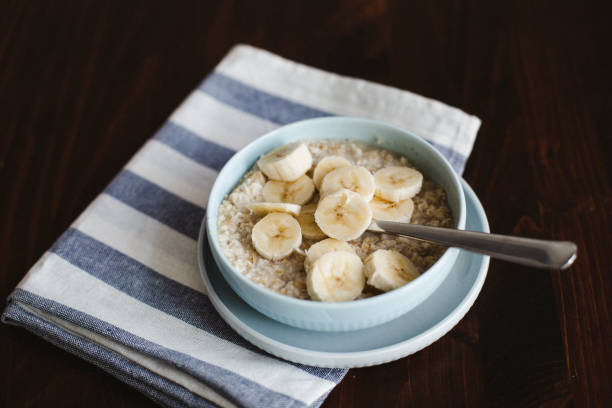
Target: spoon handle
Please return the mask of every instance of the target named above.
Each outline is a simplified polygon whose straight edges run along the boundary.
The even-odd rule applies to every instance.
[[[575,261],[577,254],[577,247],[575,243],[567,241],[559,241],[543,240],[503,235],[436,227],[389,221],[375,221],[376,225],[385,232],[438,243],[488,255],[492,257],[519,264],[540,268],[562,270],[567,268]]]

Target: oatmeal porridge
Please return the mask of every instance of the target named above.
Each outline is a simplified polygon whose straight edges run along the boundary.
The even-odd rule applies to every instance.
[[[284,295],[305,299],[336,301],[372,296],[400,286],[422,273],[441,257],[446,248],[440,245],[365,230],[372,220],[387,219],[441,227],[452,227],[453,223],[445,192],[441,187],[416,170],[405,157],[373,145],[349,141],[304,141],[299,148],[293,148],[291,160],[278,161],[283,153],[279,153],[272,164],[260,160],[242,179],[220,205],[218,223],[218,239],[224,255],[237,270],[251,280]],[[271,248],[270,235],[264,235],[271,228],[289,237]],[[349,295],[346,290],[336,297],[339,288],[330,288],[331,277],[352,287]],[[340,205],[345,205],[345,221],[337,223],[338,211]],[[328,255],[332,251],[341,251],[343,257]],[[389,275],[391,269],[401,270],[401,274]],[[334,249],[318,250],[325,246]],[[392,184],[401,179],[401,184]]]

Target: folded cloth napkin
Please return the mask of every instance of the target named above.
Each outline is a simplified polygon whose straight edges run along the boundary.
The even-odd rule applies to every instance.
[[[403,127],[427,139],[446,156],[458,173],[462,172],[480,124],[477,118],[439,102],[404,91],[311,68],[243,44],[235,47],[131,160],[100,195],[29,271],[9,298],[2,321],[23,327],[64,349],[90,361],[165,406],[209,406],[284,407],[319,406],[347,370],[312,367],[279,360],[244,341],[219,317],[205,294],[196,263],[196,242],[209,190],[219,170],[234,152],[255,138],[279,126],[302,119],[340,114],[373,118]]]

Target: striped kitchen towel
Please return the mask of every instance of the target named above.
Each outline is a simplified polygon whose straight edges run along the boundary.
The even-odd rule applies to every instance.
[[[445,104],[404,91],[311,68],[249,46],[237,45],[130,161],[101,194],[28,272],[9,298],[2,320],[26,329],[104,369],[161,404],[171,406],[318,407],[347,370],[319,368],[281,361],[250,345],[225,324],[212,307],[201,282],[196,259],[196,242],[209,191],[218,171],[234,152],[255,138],[279,126],[302,119],[338,114],[373,118],[394,124],[426,138],[448,158],[458,173],[462,172],[481,121]]]

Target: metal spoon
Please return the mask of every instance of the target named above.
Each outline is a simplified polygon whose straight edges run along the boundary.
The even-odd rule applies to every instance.
[[[511,236],[428,226],[398,222],[386,221],[373,221],[369,229],[373,231],[395,234],[456,247],[483,254],[496,258],[515,263],[540,268],[562,270],[570,267],[577,257],[577,247],[575,243],[567,241],[559,241],[543,240]]]

